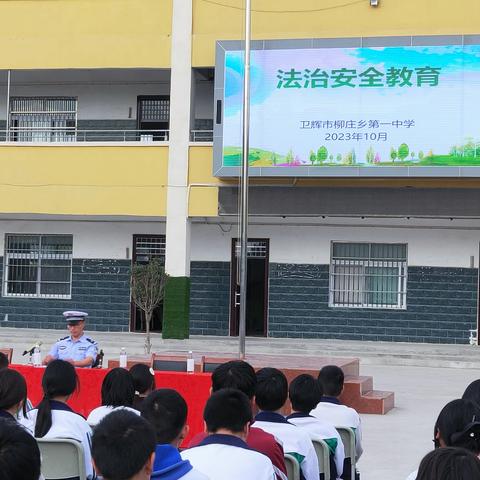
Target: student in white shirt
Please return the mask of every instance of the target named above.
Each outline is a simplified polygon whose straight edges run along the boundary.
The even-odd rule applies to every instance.
[[[288,383],[286,377],[280,370],[273,368],[263,368],[257,372],[257,382],[255,394],[255,401],[260,411],[255,417],[254,426],[262,429],[273,435],[282,442],[285,453],[293,455],[299,461],[301,472],[301,478],[307,480],[319,480],[319,474],[318,459],[309,434],[288,421],[282,414],[288,395]]]
[[[311,410],[316,407],[320,400],[322,395],[322,388],[319,382],[313,376],[306,374],[301,374],[294,379],[290,384],[289,389],[289,396],[292,408],[292,414],[287,417],[288,421],[307,431],[310,435],[312,439],[320,439],[328,444],[330,456],[330,464],[331,480],[339,479],[342,475],[345,456],[343,443],[338,432],[330,422],[326,421],[321,421],[310,414]]]
[[[118,409],[125,409],[130,411],[139,415],[139,411],[134,409],[133,404],[135,396],[135,390],[133,378],[130,372],[123,368],[114,368],[106,375],[102,383],[101,392],[101,396],[102,406],[95,408],[88,416],[87,421],[89,425],[94,426],[100,422],[106,415]]]
[[[94,475],[91,459],[90,441],[91,437],[91,429],[84,418],[72,410],[66,403],[68,399],[78,387],[78,378],[74,366],[64,360],[53,360],[46,368],[42,380],[42,386],[44,394],[43,398],[39,405],[28,413],[26,417],[19,420],[38,438],[68,438],[77,440],[83,445],[87,478],[92,479]]]
[[[276,476],[270,459],[261,453],[251,450],[245,442],[252,417],[251,403],[246,395],[238,390],[226,388],[213,393],[207,402],[204,411],[204,419],[209,435],[196,446],[182,452],[182,458],[189,461],[194,467],[212,480],[275,480]]]
[[[40,452],[36,440],[20,425],[16,422],[6,418],[0,418],[0,478],[3,480],[38,480],[40,476]]]
[[[338,398],[342,393],[344,386],[344,373],[338,366],[332,365],[321,368],[318,379],[323,389],[323,395],[321,401],[316,408],[312,410],[311,415],[323,421],[328,421],[337,427],[343,426],[352,428],[355,433],[356,459],[358,461],[363,451],[361,442],[362,438],[361,423],[360,416],[354,409],[341,404]]]
[[[181,458],[178,448],[188,433],[189,429],[187,422],[188,407],[182,396],[173,389],[159,389],[149,394],[142,404],[141,414],[151,425],[155,431],[157,444],[155,451],[155,462],[151,479],[166,480],[209,480],[206,476],[192,467],[189,461]]]
[[[106,480],[150,480],[155,454],[155,434],[150,424],[143,418],[130,411],[124,410],[117,410],[104,417],[95,428],[92,440],[92,456],[96,471]]]

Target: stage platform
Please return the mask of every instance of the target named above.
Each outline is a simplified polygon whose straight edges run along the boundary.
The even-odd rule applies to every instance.
[[[283,371],[289,382],[298,375],[302,373],[307,373],[312,375],[316,378],[320,369],[327,365],[336,365],[343,369],[345,376],[345,384],[344,391],[340,398],[341,402],[356,409],[359,413],[378,414],[382,415],[394,408],[394,392],[374,390],[372,376],[360,376],[360,360],[356,358],[326,357],[290,355],[248,354],[244,357],[256,370],[265,367],[274,367]],[[196,372],[211,371],[219,364],[236,358],[220,353],[194,351],[195,368]],[[162,359],[170,357],[174,361],[178,361],[187,357],[187,352],[170,350],[157,353]],[[128,367],[136,363],[152,364],[152,356],[141,355],[128,357]],[[108,360],[108,368],[118,367],[118,360]]]

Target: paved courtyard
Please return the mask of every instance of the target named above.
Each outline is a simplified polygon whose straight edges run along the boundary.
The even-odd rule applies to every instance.
[[[297,354],[331,356],[352,356],[361,358],[360,371],[362,375],[373,375],[374,387],[380,390],[391,390],[395,392],[396,408],[385,416],[371,415],[362,415],[364,435],[364,454],[359,463],[363,480],[403,480],[418,464],[423,455],[432,448],[433,426],[440,409],[449,401],[462,395],[464,389],[469,382],[480,377],[480,349],[466,345],[395,344],[374,342],[333,341],[294,339],[257,339],[247,339],[247,351],[254,353]],[[186,341],[164,340],[158,335],[153,335],[153,351],[185,351],[189,350],[237,353],[237,340],[221,337],[194,337]],[[66,334],[62,331],[32,330],[1,328],[0,333],[0,346],[14,346],[14,362],[23,363],[27,360],[20,355],[25,348],[38,340],[42,340],[42,355],[53,341]],[[116,357],[121,347],[126,347],[129,354],[143,354],[143,334],[116,334],[99,332],[92,334],[106,354],[106,359]]]

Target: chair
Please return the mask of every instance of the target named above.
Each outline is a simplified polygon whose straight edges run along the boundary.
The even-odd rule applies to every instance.
[[[330,453],[329,448],[326,442],[319,438],[311,439],[316,452],[318,461],[320,477],[326,480],[330,480],[331,473],[330,470]]]
[[[228,357],[212,357],[206,356],[202,358],[201,367],[201,372],[208,373],[212,373],[220,365],[227,362],[234,360],[238,360],[238,358]]]
[[[158,354],[154,353],[152,356],[152,362],[151,366],[153,370],[160,371],[187,372],[187,354],[183,355],[174,355]],[[194,369],[197,370],[197,368]]]
[[[300,480],[300,466],[297,460],[294,456],[287,453],[288,454],[284,454],[284,458],[287,471],[287,476],[288,480]]]
[[[40,451],[42,460],[41,463],[41,472],[45,480],[52,480],[79,477],[82,480],[86,480],[86,475],[84,451],[82,446],[78,441],[71,439],[50,439],[38,438],[37,441]]]
[[[339,434],[344,445],[345,454],[344,471],[342,478],[346,480],[355,480],[356,462],[355,433],[353,429],[349,427],[339,426],[335,427]]]
[[[0,348],[0,352],[6,355],[8,359],[9,365],[12,361],[13,353],[13,348]]]

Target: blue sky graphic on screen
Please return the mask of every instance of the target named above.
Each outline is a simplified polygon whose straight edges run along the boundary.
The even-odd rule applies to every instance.
[[[317,166],[321,167],[351,165],[370,167],[392,166],[480,166],[480,129],[478,119],[480,100],[480,45],[453,46],[253,50],[251,57],[251,92],[250,165],[261,167]],[[243,67],[243,52],[228,50],[225,54],[225,92],[223,138],[223,166],[240,165],[241,154]]]

